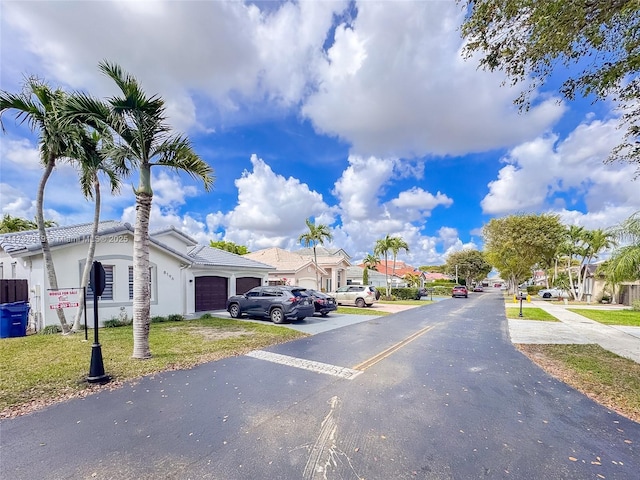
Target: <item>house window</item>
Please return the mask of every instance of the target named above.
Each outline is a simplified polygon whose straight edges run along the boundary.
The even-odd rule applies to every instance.
[[[4,267],[3,269],[4,265],[2,264],[0,264],[0,279],[4,279]]]
[[[128,277],[129,295],[129,299],[132,300],[133,298],[133,277],[133,266],[129,266],[128,269]],[[153,292],[151,287],[152,285],[152,267],[149,267],[149,290],[151,298],[153,298]]]
[[[14,279],[17,277],[17,262],[12,262],[11,265],[11,278]]]
[[[99,298],[102,300],[113,300],[114,265],[102,265],[105,272],[105,286],[104,290],[102,294]],[[90,285],[87,286],[86,294],[87,300],[93,300],[93,292]]]

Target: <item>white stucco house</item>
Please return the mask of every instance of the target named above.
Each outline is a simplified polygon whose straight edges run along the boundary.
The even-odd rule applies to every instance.
[[[252,287],[268,283],[269,271],[275,270],[273,266],[211,247],[198,244],[194,239],[171,227],[150,234],[151,315],[187,314],[225,309],[226,298],[237,293],[244,293]],[[72,304],[82,300],[76,292],[79,287],[88,249],[92,225],[88,224],[48,228],[47,235],[51,248],[59,288],[63,290],[62,295],[50,290],[44,264],[38,231],[17,232],[0,235],[0,278],[27,279],[29,288],[30,322],[38,330],[47,325],[60,324],[53,305],[59,305],[61,298]],[[130,224],[114,221],[102,221],[99,228],[94,261],[100,261],[106,272],[106,288],[99,300],[98,310],[100,321],[116,318],[124,311],[131,319],[133,291],[133,228]],[[76,307],[64,308],[68,323],[75,317]],[[88,320],[93,319],[93,300],[87,300]]]

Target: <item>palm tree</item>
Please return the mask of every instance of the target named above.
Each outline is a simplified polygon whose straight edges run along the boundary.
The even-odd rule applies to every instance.
[[[94,215],[92,228],[86,260],[83,271],[80,287],[85,289],[88,284],[95,253],[96,239],[100,220],[101,196],[99,174],[102,173],[106,175],[109,181],[112,193],[115,194],[119,192],[122,177],[127,175],[129,171],[117,170],[109,160],[103,156],[99,148],[101,143],[109,146],[110,139],[108,135],[103,136],[94,131],[87,134],[84,140],[83,156],[79,159],[80,175],[80,185],[85,198],[94,199]],[[80,302],[74,321],[72,331],[78,331],[81,327],[81,320],[84,309],[84,303]]]
[[[305,220],[308,231],[302,234],[298,238],[298,242],[303,243],[306,247],[313,246],[314,261],[316,276],[316,289],[320,289],[318,277],[318,269],[316,249],[317,244],[323,245],[325,240],[331,241],[333,238],[328,226],[323,224],[315,224],[309,217]]]
[[[82,93],[74,94],[69,103],[67,114],[70,119],[77,119],[93,127],[109,127],[114,134],[115,141],[114,146],[103,153],[111,158],[117,168],[138,169],[139,183],[135,191],[136,201],[136,218],[134,230],[133,295],[133,358],[145,359],[152,357],[149,345],[150,313],[149,254],[149,223],[153,194],[151,183],[151,166],[164,166],[176,171],[181,171],[203,181],[205,190],[209,191],[213,184],[213,169],[194,152],[188,139],[181,135],[173,135],[166,121],[166,109],[164,100],[157,95],[149,96],[144,92],[136,79],[117,65],[104,61],[99,64],[100,71],[115,82],[122,95],[111,97],[105,103]]]
[[[5,131],[1,116],[8,111],[14,111],[16,119],[21,124],[26,122],[33,132],[38,130],[40,157],[44,170],[38,186],[36,204],[36,219],[49,286],[53,290],[58,289],[57,278],[46,231],[46,223],[44,217],[44,195],[46,184],[58,161],[76,157],[79,151],[79,140],[83,132],[77,125],[65,123],[63,112],[67,96],[65,92],[60,89],[53,89],[43,81],[31,76],[26,81],[22,92],[15,94],[4,91],[0,91],[0,125]],[[56,312],[64,334],[68,333],[69,329],[63,309],[57,309]]]
[[[391,237],[387,234],[384,239],[380,239],[376,241],[374,248],[374,254],[378,256],[384,256],[385,274],[386,292],[386,296],[390,298],[390,281],[388,277],[388,254],[390,250],[392,250],[393,241]]]
[[[640,211],[638,211],[610,231],[618,241],[625,244],[615,251],[610,260],[610,268],[613,276],[621,281],[626,280],[635,280],[640,279]]]
[[[0,221],[0,234],[17,232],[22,231],[34,230],[38,228],[37,220],[28,220],[20,217],[16,217],[6,213]],[[45,218],[44,223],[45,228],[56,226],[57,222]]]
[[[409,247],[407,243],[400,237],[391,237],[392,241],[391,246],[391,250],[393,254],[393,269],[392,274],[395,275],[396,259],[398,254],[400,250],[404,250],[407,254],[409,251]]]
[[[578,255],[579,256],[585,252],[582,244],[585,233],[584,227],[580,227],[572,224],[566,231],[566,238],[562,245],[559,248],[560,252],[564,254],[566,259],[566,273],[568,274],[570,287],[569,290],[574,299],[577,299],[577,295],[573,287],[573,280],[572,269],[574,256]]]
[[[593,230],[585,231],[583,235],[585,259],[583,264],[584,270],[582,279],[579,284],[578,301],[581,301],[588,271],[588,266],[594,258],[598,258],[598,256],[602,251],[610,248],[615,244],[613,233],[599,229]]]
[[[372,254],[367,254],[363,260],[364,269],[363,274],[363,284],[368,284],[368,269],[375,270],[380,261],[378,257]]]

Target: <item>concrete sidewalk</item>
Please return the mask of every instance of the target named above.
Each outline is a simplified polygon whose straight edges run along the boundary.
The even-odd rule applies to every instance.
[[[514,319],[508,319],[512,343],[551,344],[598,344],[602,347],[616,354],[640,363],[640,327],[630,327],[605,325],[568,310],[571,306],[558,305],[538,300],[533,300],[525,307],[536,307],[544,310],[558,319],[560,323],[554,322],[534,321]],[[604,307],[593,306],[599,309],[616,309]],[[510,303],[506,306],[519,305]]]

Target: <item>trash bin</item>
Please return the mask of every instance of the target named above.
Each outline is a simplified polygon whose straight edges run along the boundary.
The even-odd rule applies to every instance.
[[[17,302],[0,304],[0,338],[19,337],[26,336],[28,313],[30,308],[27,302],[21,301],[23,302]]]

